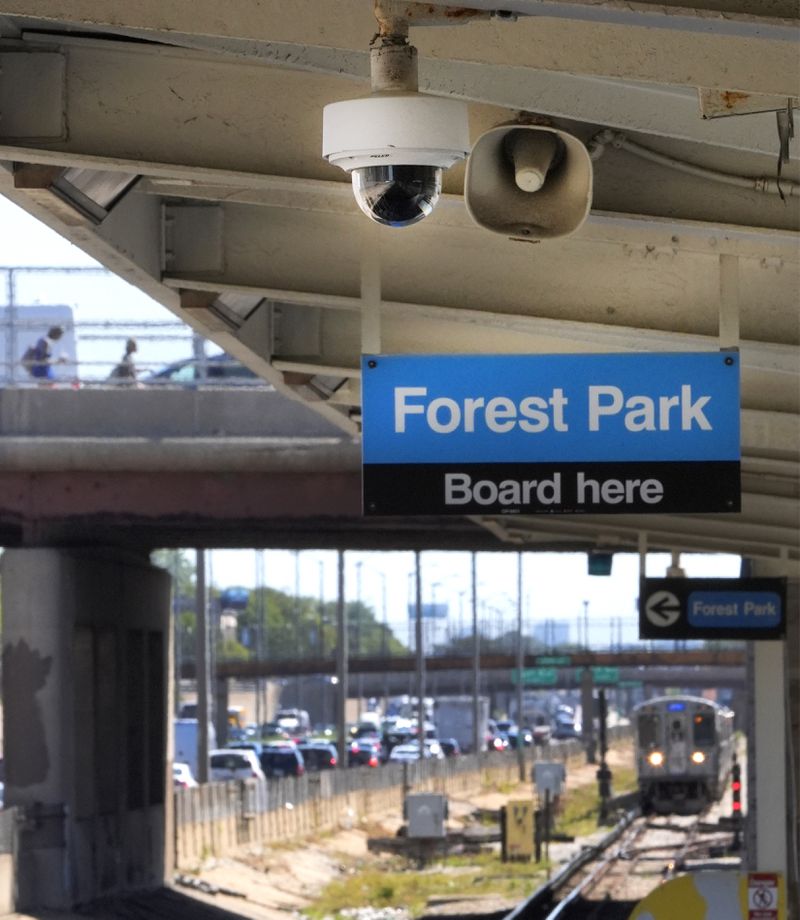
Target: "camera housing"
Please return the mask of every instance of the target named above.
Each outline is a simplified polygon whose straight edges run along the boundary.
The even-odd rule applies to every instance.
[[[369,97],[328,104],[323,111],[323,157],[351,174],[354,194],[361,210],[375,222],[392,227],[411,226],[431,212],[441,193],[443,171],[468,155],[470,146],[466,102],[416,93],[376,93]]]

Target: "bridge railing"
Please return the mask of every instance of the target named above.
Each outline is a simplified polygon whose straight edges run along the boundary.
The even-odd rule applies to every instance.
[[[56,386],[112,386],[130,382],[110,376],[124,354],[128,339],[134,339],[138,346],[133,358],[139,378],[151,385],[161,384],[178,387],[238,384],[261,385],[260,379],[233,361],[220,369],[206,340],[160,305],[103,268],[68,267],[0,266],[0,387],[38,385],[21,361],[26,350],[55,325],[62,326],[63,336],[53,345],[53,376]],[[174,372],[168,376],[157,376],[167,368]]]

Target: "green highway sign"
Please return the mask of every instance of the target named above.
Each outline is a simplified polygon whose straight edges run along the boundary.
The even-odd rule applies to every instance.
[[[522,669],[522,684],[529,686],[555,686],[557,682],[557,672],[556,668],[540,667]],[[512,684],[517,685],[519,682],[519,669],[512,669],[511,674],[511,678]]]
[[[537,656],[536,659],[537,666],[548,666],[552,667],[567,666],[571,664],[571,656]]]
[[[619,682],[619,668],[615,666],[591,666],[592,679],[594,684],[617,685]],[[576,669],[576,678],[579,682],[583,672],[583,668]]]

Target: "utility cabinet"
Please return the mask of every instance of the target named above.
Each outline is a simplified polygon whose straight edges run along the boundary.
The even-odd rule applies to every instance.
[[[421,793],[406,795],[404,809],[408,830],[408,837],[418,839],[429,838],[442,838],[446,836],[445,825],[448,809],[446,796],[432,793]]]

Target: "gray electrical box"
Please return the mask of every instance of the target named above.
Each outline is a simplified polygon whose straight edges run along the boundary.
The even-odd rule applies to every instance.
[[[566,776],[565,764],[553,762],[540,762],[534,764],[533,777],[537,794],[542,798],[547,791],[552,796],[561,795]]]
[[[409,838],[442,838],[446,836],[445,825],[448,810],[446,796],[439,794],[425,793],[406,795],[404,812],[407,820]]]

